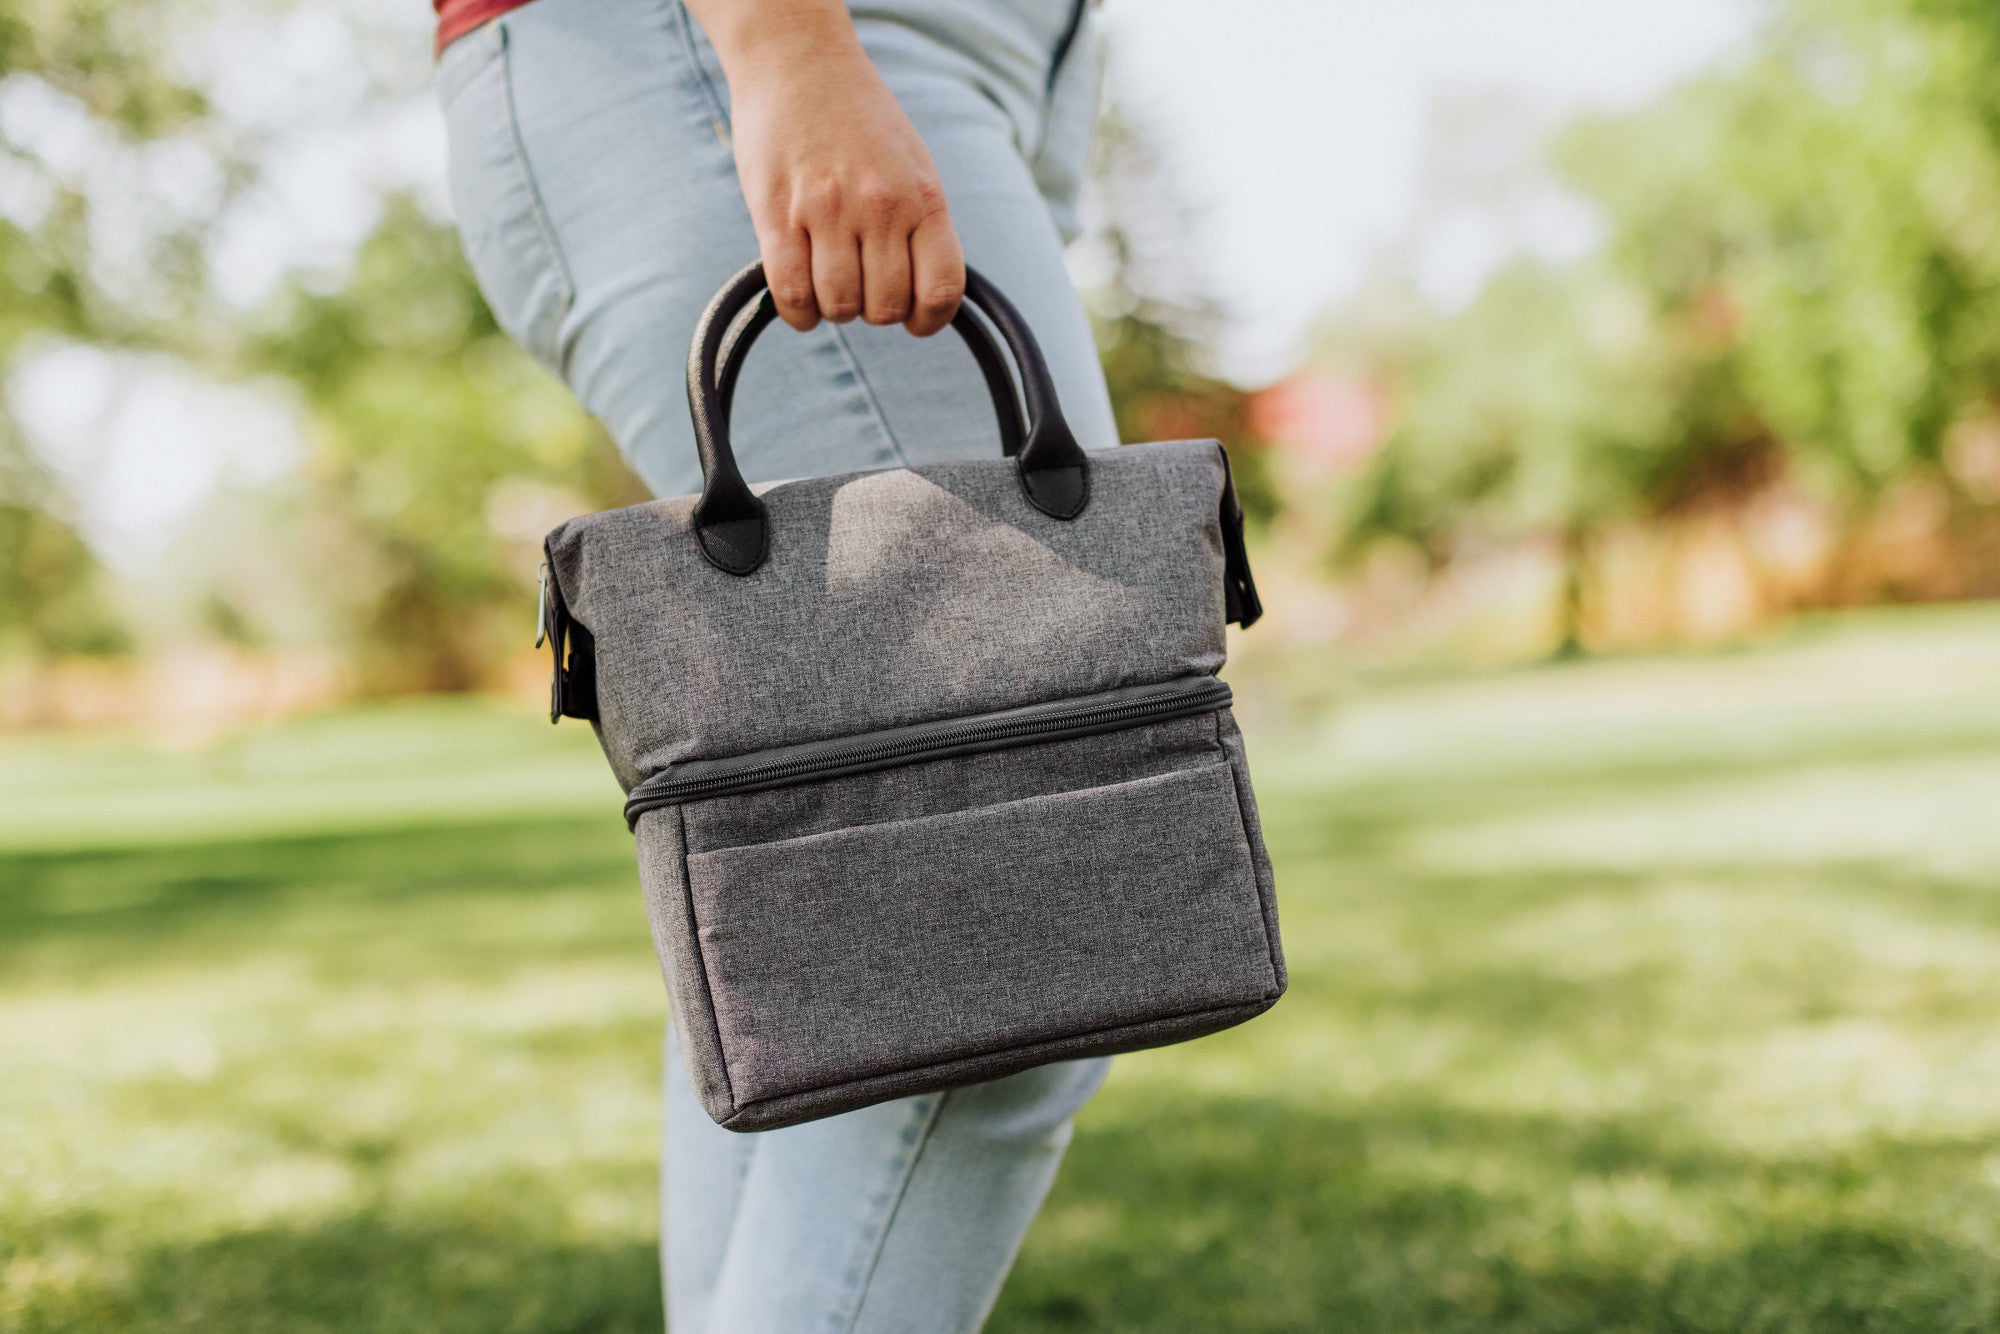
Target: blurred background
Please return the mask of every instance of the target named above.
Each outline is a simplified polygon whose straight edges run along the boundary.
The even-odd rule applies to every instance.
[[[994,1330],[1968,1331],[2000,1328],[2000,609],[2000,372],[2000,4],[1992,0],[1408,0],[1401,2],[1109,0],[1098,11],[1110,78],[1087,236],[1074,249],[1127,440],[1217,435],[1233,449],[1270,616],[1231,650],[1281,886],[1295,989],[1271,1016],[1228,1036],[1120,1061],[994,1318]],[[528,646],[541,534],[569,515],[643,498],[602,432],[497,332],[460,257],[449,215],[422,0],[15,0],[0,9],[0,1330],[657,1330],[652,1168],[661,994],[612,785],[587,729],[538,722],[548,667]]]

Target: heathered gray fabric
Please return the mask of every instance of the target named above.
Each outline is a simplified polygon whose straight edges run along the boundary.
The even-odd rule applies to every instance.
[[[1229,767],[1218,764],[1117,785],[690,856],[686,865],[731,1088],[740,1100],[766,1099],[916,1064],[932,1064],[1076,1032],[1253,1001],[1277,990]]]
[[[1217,671],[1223,660],[1223,584],[1219,502],[1226,471],[1219,444],[1185,440],[1093,451],[1091,505],[1075,521],[1054,520],[1028,506],[1011,460],[995,458],[783,483],[761,492],[769,512],[770,552],[764,567],[744,578],[708,566],[690,534],[691,496],[572,519],[551,535],[552,563],[569,612],[596,637],[598,701],[607,757],[626,788],[673,760],[720,757]]]
[[[1285,989],[1272,879],[1235,723],[1226,709],[1088,737],[1032,743],[650,810],[636,825],[642,883],[693,1086],[710,1116],[732,1129],[769,1129],[924,1090],[991,1079],[1052,1060],[1125,1051],[1211,1033],[1266,1010]],[[772,547],[764,568],[744,579],[708,567],[688,533],[691,497],[576,519],[551,537],[553,563],[570,614],[596,637],[601,741],[627,789],[674,761],[736,757],[788,745],[1212,675],[1223,660],[1222,456],[1214,442],[1179,442],[1092,453],[1092,505],[1076,522],[1054,521],[1027,506],[1010,462],[994,459],[784,484],[766,491]]]
[[[1268,1010],[1278,997],[1274,996],[1254,1003],[1169,1016],[1087,1033],[1071,1034],[975,1057],[906,1069],[747,1104],[714,1116],[723,1127],[739,1131],[773,1129],[868,1106],[886,1099],[998,1079],[1050,1062],[1132,1052],[1198,1038],[1237,1025]]]
[[[1232,712],[1225,710],[1213,716],[1217,740],[1227,755],[1235,784],[1244,835],[1255,862],[1258,890],[1278,989],[1281,993],[1287,982],[1278,928],[1275,879],[1262,836],[1261,825],[1250,781],[1245,746]]]
[[[695,1091],[712,1118],[723,1124],[736,1111],[736,1101],[730,1089],[704,961],[700,953],[687,878],[680,808],[671,807],[643,814],[636,829],[641,886],[658,956],[662,965],[681,1048]]]
[[[1090,737],[1042,743],[897,767],[827,782],[809,783],[721,799],[693,802],[682,808],[689,854],[784,840],[876,822],[975,809],[1034,796],[1092,788],[1228,759],[1217,740],[1217,714],[1206,714]]]
[[[693,1085],[713,1119],[735,1130],[774,1128],[926,1089],[991,1079],[1050,1060],[1123,1052],[1211,1033],[1263,1012],[1285,988],[1270,870],[1248,797],[1240,740],[1226,712],[1095,737],[937,761],[780,791],[836,790],[900,780],[899,794],[998,791],[1005,757],[1038,757],[1037,780],[1055,784],[1057,795],[962,806],[962,814],[895,819],[895,804],[874,807],[876,819],[853,823],[843,797],[816,803],[798,827],[826,826],[790,843],[815,855],[786,859],[785,848],[721,840],[710,853],[688,854],[696,830],[737,833],[719,813],[738,803],[780,796],[768,791],[647,813],[637,826],[641,870]],[[1009,828],[1023,813],[1066,808],[1082,818]],[[825,863],[881,857],[892,863],[873,874],[844,873]],[[1107,771],[1138,775],[1104,784],[1064,789],[1062,775],[1092,783]],[[992,988],[1010,1010],[947,991]],[[1089,1006],[1116,1014],[1133,1016],[1092,1025]],[[738,1029],[762,1030],[764,1044],[740,1044]],[[743,925],[754,914],[768,917],[769,936]],[[964,831],[957,841],[931,836],[940,824]],[[756,1090],[802,1080],[799,1090],[764,1095]],[[1036,877],[1034,858],[1052,858],[1055,869]],[[1003,874],[964,863],[991,857]],[[1022,883],[1001,882],[1012,867]]]
[[[977,1029],[985,1014],[959,997],[899,1006],[916,1032],[954,1034],[967,1049],[914,1061],[914,1051],[890,1058],[893,1067],[870,1073],[870,1055],[911,1039],[910,1030],[880,1026],[887,996],[908,996],[938,964],[926,916],[965,950],[953,904],[939,893],[991,883],[940,869],[932,841],[922,845],[922,861],[939,874],[921,892],[897,898],[866,878],[830,878],[802,889],[833,925],[821,930],[786,920],[790,906],[757,884],[747,884],[752,912],[770,912],[786,937],[842,939],[846,963],[819,946],[790,955],[755,939],[749,949],[783,954],[762,971],[743,956],[721,957],[735,940],[711,940],[688,869],[688,834],[698,811],[747,799],[727,798],[647,813],[638,824],[640,870],[692,1082],[709,1115],[732,1130],[766,1130],[933,1088],[990,1080],[1052,1060],[1128,1052],[1216,1032],[1267,1011],[1285,989],[1269,863],[1260,840],[1238,842],[1257,820],[1241,801],[1249,785],[1228,713],[1111,734],[1126,743],[1145,733],[1203,728],[1206,745],[1127,746],[1133,755],[1183,751],[1191,766],[1043,800],[1099,809],[1101,817],[1057,830],[1077,843],[1064,870],[1013,894],[1029,907],[1051,901],[1080,911],[1080,922],[1045,913],[995,935],[985,952],[964,952],[953,987],[976,977],[1023,1001],[1013,1017],[1031,1030],[1037,1017],[1072,1020],[1067,1031],[997,1047]],[[769,998],[773,987],[852,989],[866,1001],[817,1003],[773,1013],[828,1028],[795,1055],[778,1045],[775,1059],[812,1061],[825,1075],[798,1091],[756,1097],[741,1083],[766,1077],[729,1066],[737,1046],[728,1029]],[[1133,882],[1131,861],[1096,867],[1087,883],[1076,874],[1079,847],[1155,835],[1150,807],[1182,837],[1179,821],[1235,823],[1234,838],[1215,838],[1211,823],[1192,857],[1157,857],[1159,874]],[[1209,789],[1206,817],[1136,799],[1123,821],[1096,805],[1096,795],[1179,796],[1224,773],[1229,787]],[[1133,980],[1131,1020],[1089,1027],[1077,1014],[1091,997],[1113,999]],[[992,763],[994,753],[927,761],[929,790],[950,789],[953,772]],[[1173,954],[1223,948],[1197,921],[1210,916],[1225,923],[1235,951],[1208,964]],[[840,977],[882,939],[903,955]],[[801,842],[862,842],[875,827],[866,825]],[[1014,751],[1083,749],[1113,738],[1098,737]],[[1117,930],[1145,914],[1161,914],[1161,926]],[[883,820],[885,834],[900,839],[913,822]],[[1211,1008],[1185,1008],[1197,996],[1223,997]],[[825,787],[878,780],[884,773],[822,783]],[[1248,859],[1215,877],[1213,860]],[[1000,807],[1002,821],[1039,798]],[[1008,899],[981,905],[1006,917]],[[752,987],[752,998],[738,1001],[738,986]],[[987,812],[967,810],[973,825]]]

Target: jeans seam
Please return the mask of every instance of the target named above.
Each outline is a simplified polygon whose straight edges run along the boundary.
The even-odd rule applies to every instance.
[[[695,35],[694,22],[682,0],[672,0],[673,20],[680,38],[684,56],[714,118],[718,139],[733,153],[731,120],[720,93],[701,58]],[[859,386],[866,411],[882,434],[898,464],[908,466],[909,461],[855,352],[842,330],[829,322],[828,327],[843,359]]]
[[[1040,123],[1033,151],[1024,156],[1031,167],[1040,162],[1048,149],[1063,78],[1071,71],[1076,62],[1076,48],[1087,40],[1085,33],[1088,5],[1088,0],[1072,0],[1073,8],[1066,27],[1051,52],[1050,66],[1040,104]]]
[[[730,117],[720,94],[701,59],[696,42],[692,17],[681,0],[673,0],[673,20],[680,38],[683,52],[695,80],[710,108],[718,138],[727,147],[731,146],[731,126]]]
[[[886,440],[898,465],[908,467],[910,462],[896,434],[889,424],[886,414],[858,357],[846,336],[845,329],[828,321],[827,326],[856,381],[868,413]]]
[[[852,1304],[840,1326],[840,1334],[851,1334],[856,1327],[889,1234],[925,1150],[932,1139],[952,1090],[946,1090],[936,1095],[921,1126],[877,1231],[855,1285]]]
[[[528,212],[560,282],[563,311],[557,322],[555,356],[550,359],[562,368],[567,379],[569,351],[560,329],[574,304],[576,288],[570,268],[559,244],[521,135],[512,68],[509,29],[503,19],[496,22],[501,88],[504,99],[510,155],[528,198]]]

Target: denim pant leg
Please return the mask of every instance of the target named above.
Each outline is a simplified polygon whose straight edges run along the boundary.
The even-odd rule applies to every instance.
[[[681,374],[695,317],[716,288],[757,250],[728,147],[728,95],[712,50],[677,0],[540,0],[456,41],[441,61],[453,194],[469,259],[502,326],[536,358],[566,379],[658,495],[686,494],[699,486]],[[1102,1081],[1107,1062],[1064,1063],[965,1090],[907,1099],[801,1127],[746,1136],[717,1129],[695,1104],[676,1053],[669,1061],[662,1242],[671,1326],[681,1334],[902,1330],[941,1334],[978,1328],[1055,1173],[1075,1110]],[[1051,83],[1049,64],[1072,0],[909,0],[856,4],[857,31],[936,158],[968,257],[1022,308],[1047,353],[1068,419],[1086,448],[1117,443],[1102,373],[1060,251],[1087,145],[1095,72],[1084,42]],[[898,329],[822,326],[806,336],[775,328],[760,341],[738,387],[734,440],[745,474],[763,480],[988,454],[997,447],[982,380],[953,336],[915,341]]]
[[[716,1127],[702,1112],[670,1033],[667,1054],[663,1269],[672,1334],[970,1334],[981,1327],[1070,1142],[1072,1115],[1101,1084],[1109,1061],[1060,1062],[980,1085],[897,1100],[797,1127],[745,1135]]]
[[[681,378],[696,316],[718,287],[758,251],[729,150],[728,93],[712,48],[677,0],[539,0],[454,42],[442,61],[454,194],[468,253],[494,311],[511,336],[570,383],[657,495],[689,494],[701,485]],[[1080,173],[1055,159],[1081,159],[1091,96],[1061,81],[1051,98],[1046,53],[1059,34],[1026,32],[1004,45],[972,20],[1012,33],[1023,23],[1011,6],[962,0],[908,0],[907,22],[882,5],[857,16],[857,31],[935,157],[967,256],[1021,308],[1045,350],[1067,418],[1085,448],[1118,443],[1088,323],[1064,266],[1058,220],[1072,205],[1041,193],[1053,181],[1066,190]],[[970,356],[951,334],[927,340],[858,324],[766,333],[747,362],[736,397],[733,444],[749,479],[772,480],[990,454],[997,448],[990,404]],[[949,44],[954,35],[995,45],[998,55],[979,59]],[[1095,76],[1080,42],[1072,82]]]

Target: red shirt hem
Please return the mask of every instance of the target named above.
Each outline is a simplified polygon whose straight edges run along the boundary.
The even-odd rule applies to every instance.
[[[530,0],[434,0],[434,7],[439,17],[434,53],[441,54],[452,41],[503,14],[530,2]]]

